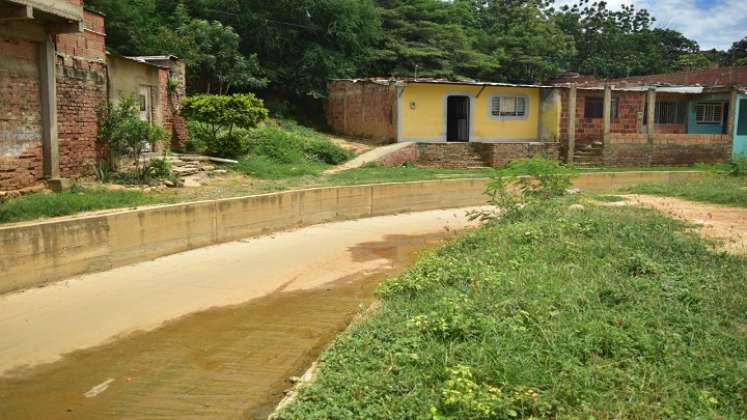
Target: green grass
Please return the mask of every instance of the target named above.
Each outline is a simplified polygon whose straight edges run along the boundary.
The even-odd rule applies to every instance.
[[[5,223],[68,215],[88,211],[119,208],[134,207],[145,205],[162,203],[170,201],[168,197],[156,195],[147,195],[140,191],[120,190],[112,191],[100,189],[76,189],[76,191],[57,193],[36,193],[16,198],[0,204],[0,223]]]
[[[329,165],[314,161],[302,160],[292,163],[283,163],[264,156],[252,156],[239,161],[239,163],[234,169],[244,174],[261,179],[275,180],[279,180],[309,176],[315,177],[320,176],[325,169],[329,168]]]
[[[486,419],[490,418],[635,419],[747,418],[747,259],[712,252],[704,240],[686,232],[686,226],[647,209],[587,207],[582,211],[568,209],[570,199],[559,203],[527,208],[517,220],[487,226],[462,236],[424,258],[400,276],[381,285],[382,306],[366,320],[339,336],[322,356],[319,376],[313,384],[303,388],[296,403],[280,416],[284,419],[358,418],[384,419],[419,418]]]
[[[647,183],[628,188],[627,192],[675,197],[694,201],[712,203],[740,207],[747,207],[747,177],[738,177],[723,175],[710,175],[701,179],[667,183]]]

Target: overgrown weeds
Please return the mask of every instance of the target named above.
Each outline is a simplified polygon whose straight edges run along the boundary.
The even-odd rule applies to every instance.
[[[499,217],[510,219],[514,218],[523,208],[529,205],[565,195],[571,185],[571,181],[574,171],[556,161],[547,160],[540,156],[536,156],[530,159],[524,159],[513,161],[495,172],[492,180],[487,187],[486,194],[489,198],[489,202],[495,210],[483,210],[475,211],[470,214],[470,219],[486,221],[493,220]]]
[[[747,339],[747,260],[710,251],[709,243],[687,231],[687,226],[648,209],[584,206],[583,210],[569,208],[580,200],[573,196],[530,202],[512,218],[500,218],[461,237],[422,259],[399,277],[384,282],[378,290],[383,302],[379,312],[337,339],[321,358],[323,367],[316,382],[302,389],[298,401],[279,416],[284,419],[327,418],[422,418],[443,419],[558,418],[706,418],[739,419],[747,417],[747,363],[743,363]]]
[[[330,165],[337,165],[347,160],[352,156],[350,152],[333,143],[325,136],[315,131],[287,121],[270,122],[264,126],[249,131],[247,137],[247,156],[241,159],[237,169],[242,172],[259,178],[272,179],[288,178],[309,175],[320,175],[323,170]]]

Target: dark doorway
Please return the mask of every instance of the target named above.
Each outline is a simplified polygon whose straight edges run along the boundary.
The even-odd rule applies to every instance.
[[[470,134],[470,98],[466,96],[447,96],[447,141],[452,142],[468,142]]]

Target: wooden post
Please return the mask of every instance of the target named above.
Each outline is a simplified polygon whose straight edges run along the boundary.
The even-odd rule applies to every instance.
[[[56,54],[55,47],[51,40],[48,38],[40,44],[40,88],[42,107],[42,131],[43,171],[44,177],[48,180],[55,180],[60,178],[57,114],[56,75]]]
[[[576,119],[577,89],[576,84],[572,84],[569,90],[568,105],[568,139],[567,162],[571,166],[574,161],[576,133]]]
[[[729,108],[728,112],[726,133],[732,140],[732,144],[734,138],[736,122],[736,112],[738,95],[737,88],[732,86],[730,97]]]
[[[655,126],[656,122],[655,118],[656,104],[656,87],[650,87],[647,93],[647,113],[646,117],[647,125],[647,162],[649,166],[653,163],[654,137],[655,133]]]
[[[604,91],[603,104],[603,142],[605,149],[609,146],[611,129],[612,105],[612,89],[610,85],[605,85]]]

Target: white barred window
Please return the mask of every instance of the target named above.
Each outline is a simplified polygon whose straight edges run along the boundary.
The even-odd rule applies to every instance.
[[[721,124],[723,120],[723,103],[699,103],[695,105],[696,121],[697,124]]]
[[[528,98],[524,95],[492,95],[490,101],[490,117],[498,119],[523,119],[527,117],[528,111]]]

